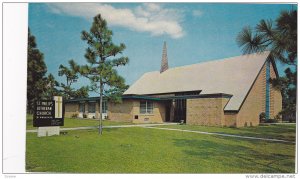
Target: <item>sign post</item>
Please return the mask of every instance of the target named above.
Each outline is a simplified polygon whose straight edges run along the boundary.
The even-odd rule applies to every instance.
[[[63,105],[63,101],[61,96],[55,96],[54,95],[53,100],[39,100],[35,102],[35,109],[33,121],[33,125],[34,127],[38,127],[38,137],[46,136],[59,135],[60,131],[60,127],[58,126],[63,126],[64,124],[64,116]]]

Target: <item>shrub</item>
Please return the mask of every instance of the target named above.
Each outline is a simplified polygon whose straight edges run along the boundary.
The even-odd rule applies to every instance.
[[[236,125],[236,123],[235,122],[234,124],[227,127],[231,128],[237,128]]]
[[[280,114],[278,114],[275,116],[275,120],[277,120],[277,122],[281,121],[282,123],[282,118]]]
[[[72,114],[71,118],[78,118],[78,114],[76,113],[74,114]]]
[[[269,119],[264,122],[266,123],[275,123],[279,121],[276,119]]]
[[[261,123],[267,122],[266,121],[266,115],[263,111],[262,114],[261,112],[259,116],[260,122]]]
[[[279,119],[277,116],[273,119],[268,119],[266,118],[266,114],[263,112],[259,115],[260,123],[276,123],[280,120]]]

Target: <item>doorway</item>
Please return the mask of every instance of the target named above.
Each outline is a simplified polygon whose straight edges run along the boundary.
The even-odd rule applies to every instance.
[[[175,102],[175,107],[174,118],[174,122],[181,122],[182,119],[185,124],[186,122],[186,99],[176,99]]]
[[[166,108],[165,115],[165,120],[166,122],[170,122],[170,104],[167,104],[165,110]]]

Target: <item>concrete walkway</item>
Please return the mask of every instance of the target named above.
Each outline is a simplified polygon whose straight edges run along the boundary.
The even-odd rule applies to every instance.
[[[261,123],[258,125],[296,125],[296,123]]]
[[[136,127],[148,127],[155,126],[172,125],[178,125],[178,123],[164,123],[160,124],[141,124],[125,125],[119,125],[107,126],[103,126],[103,128],[119,128]],[[88,126],[86,127],[82,127],[66,128],[60,128],[60,131],[64,131],[77,130],[81,130],[96,129],[99,127],[97,126]],[[37,129],[33,129],[31,130],[27,130],[25,131],[29,133],[33,133],[37,132]]]
[[[284,140],[279,139],[265,138],[255,137],[245,136],[230,134],[219,133],[211,132],[196,131],[190,130],[177,129],[169,128],[164,128],[154,127],[148,126],[150,127],[145,127],[143,128],[158,129],[162,130],[179,131],[184,132],[195,133],[209,135],[213,135],[227,137],[240,138],[244,139],[257,140],[267,141],[274,142],[291,143],[293,143],[294,144],[295,142]]]

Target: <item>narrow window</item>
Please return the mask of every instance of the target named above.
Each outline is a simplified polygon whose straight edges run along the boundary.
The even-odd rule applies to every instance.
[[[146,112],[146,101],[140,101],[140,112],[141,114],[145,114]]]
[[[107,101],[103,101],[102,104],[102,113],[107,113],[107,108],[108,110],[107,105]]]
[[[147,113],[152,114],[153,112],[153,102],[149,101],[147,101]]]
[[[95,104],[97,103],[93,102],[90,102],[88,106],[88,112],[91,113],[95,113]]]
[[[80,111],[78,112],[82,113],[85,113],[85,104],[84,103],[80,103]]]

